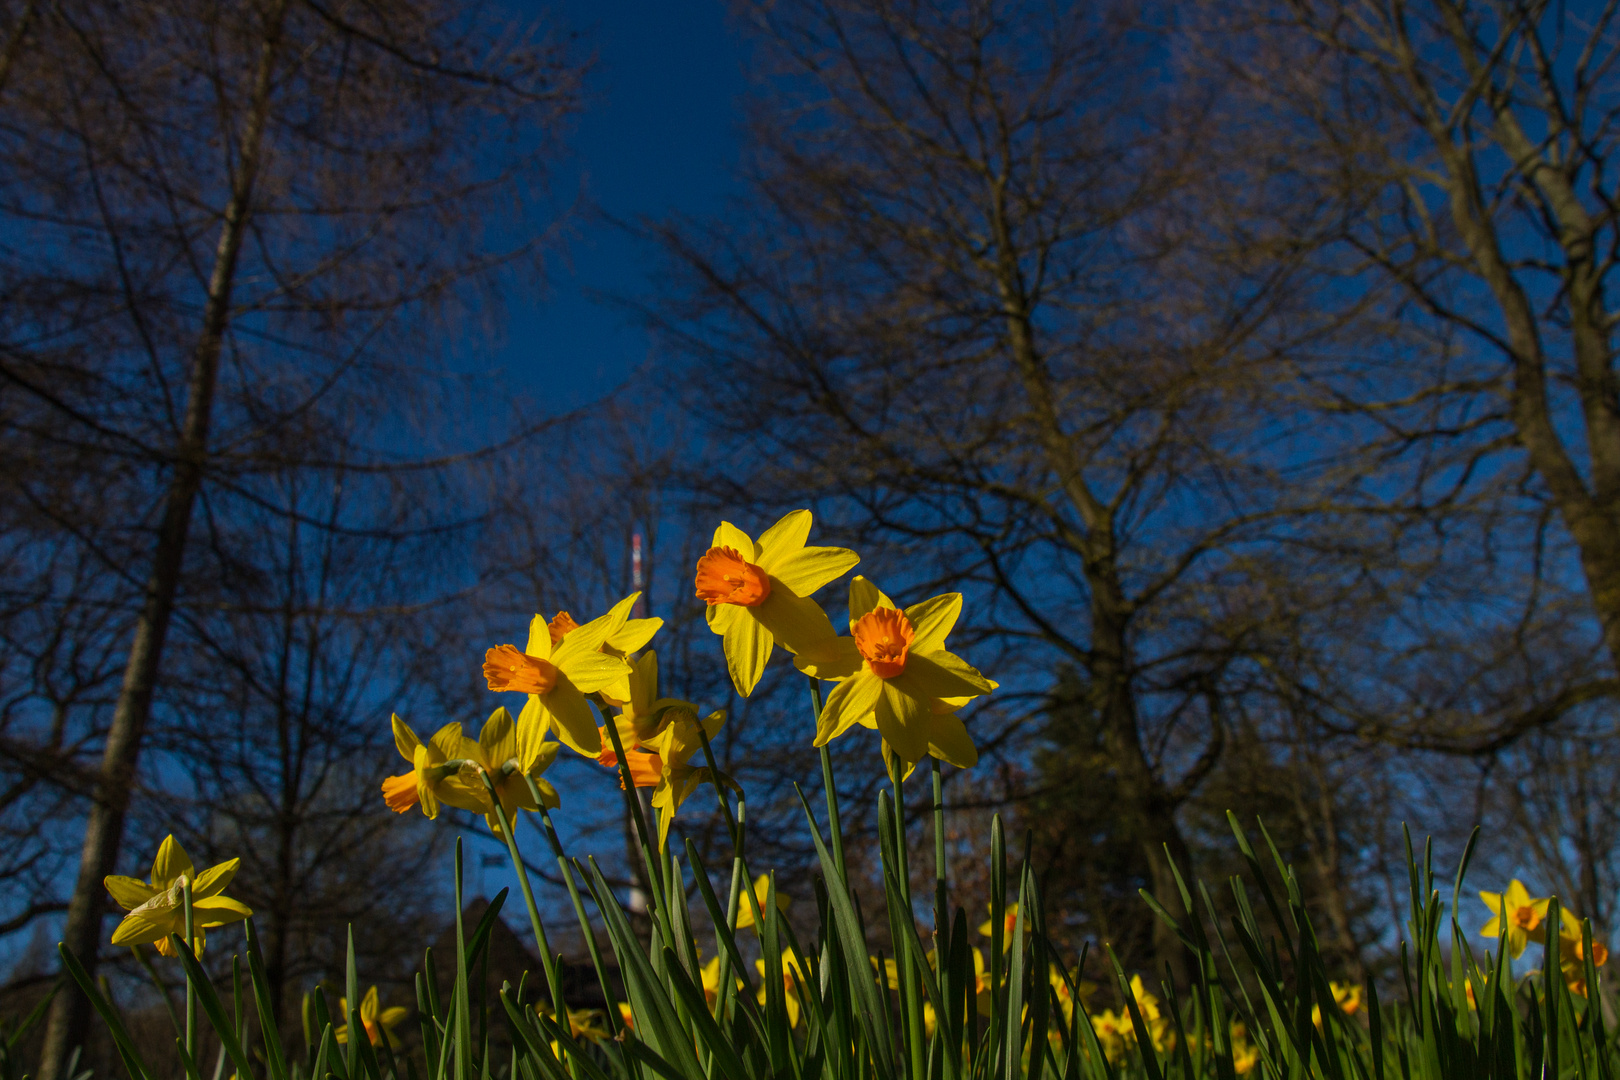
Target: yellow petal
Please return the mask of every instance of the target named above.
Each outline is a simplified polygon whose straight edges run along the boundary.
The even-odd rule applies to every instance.
[[[959,768],[971,768],[977,764],[978,752],[962,721],[953,713],[931,715],[926,722],[929,750],[935,756]]]
[[[552,660],[552,649],[549,622],[543,615],[535,614],[531,620],[528,638],[523,652],[527,655],[548,661]]]
[[[588,757],[594,757],[601,752],[601,739],[591,710],[580,690],[566,678],[560,678],[551,692],[543,696],[543,703],[551,729],[563,744]],[[542,748],[537,743],[521,745],[520,766],[526,770],[533,767]]]
[[[365,1023],[375,1024],[380,1006],[378,988],[373,984],[362,998],[359,1010],[360,1019]]]
[[[199,899],[213,896],[221,892],[230,883],[240,866],[241,858],[233,858],[205,870],[198,875],[192,891],[194,901]]]
[[[814,746],[823,746],[873,711],[883,692],[883,680],[868,670],[862,670],[855,675],[838,683],[827,697],[818,721]]]
[[[398,751],[406,761],[413,761],[416,747],[420,744],[420,740],[406,723],[396,714],[391,714],[392,729]]]
[[[774,567],[804,548],[812,523],[811,511],[800,509],[789,513],[761,534],[758,544],[758,558],[749,560],[774,573]]]
[[[825,643],[834,640],[836,635],[830,621],[820,606],[810,599],[800,596],[773,577],[771,591],[765,600],[752,609],[755,619],[770,631],[777,643],[794,653],[825,647]]]
[[[705,618],[711,630],[718,634],[724,634],[734,623],[738,618],[748,618],[747,609],[741,606],[732,604],[714,604],[705,606]]]
[[[251,916],[252,910],[240,902],[232,898],[220,895],[193,901],[193,912],[196,925],[207,928],[217,927],[245,919]]]
[[[723,645],[729,671],[738,694],[746,698],[757,685],[767,664],[774,642],[773,634],[754,618],[751,611],[745,611],[744,616],[731,622],[723,637]]]
[[[930,663],[944,669],[973,688],[966,694],[947,694],[935,695],[941,697],[965,697],[969,698],[993,691],[999,684],[986,677],[975,668],[957,655],[944,650],[938,650],[922,653]],[[920,655],[914,648],[913,655]]]
[[[957,673],[934,662],[933,657],[946,654],[920,655],[914,652],[907,658],[903,672],[888,681],[911,698],[930,699],[973,695],[979,688]]]
[[[568,633],[551,658],[558,667],[565,667],[569,658],[580,653],[596,653],[609,638],[622,630],[640,593],[636,592],[624,597],[612,607],[608,613],[590,621]]]
[[[946,637],[957,621],[962,607],[962,597],[960,593],[951,593],[937,596],[906,608],[905,614],[914,627],[915,636],[910,648],[912,652],[929,652],[943,649]]]
[[[794,660],[795,666],[804,673],[820,679],[829,680],[849,678],[862,668],[863,659],[853,639],[846,636],[824,640],[809,648],[799,651]]]
[[[520,766],[532,768],[545,742],[545,737],[550,727],[547,714],[539,695],[527,695],[527,700],[516,721],[514,734]]]
[[[127,914],[116,928],[111,939],[112,945],[132,945],[154,943],[166,938],[170,932],[183,933],[183,913],[177,917],[177,909],[173,907],[158,907],[150,908],[143,906]]]
[[[927,699],[918,699],[906,693],[896,685],[894,680],[885,680],[882,687],[882,695],[873,708],[879,731],[905,761],[915,763],[927,755],[928,735],[924,721],[930,714]]]
[[[850,581],[849,610],[849,617],[852,630],[855,623],[878,606],[896,607],[891,600],[868,579],[863,576],[858,575]]]
[[[162,842],[153,863],[152,874],[152,883],[159,889],[167,888],[182,876],[191,879],[195,877],[195,871],[191,860],[175,837],[171,834]]]
[[[623,659],[599,651],[579,652],[570,651],[566,656],[559,650],[558,667],[581,693],[593,693],[623,678],[633,670]],[[570,638],[579,631],[570,632]]]
[[[513,719],[505,706],[495,710],[486,721],[478,736],[478,744],[483,753],[486,766],[492,769],[498,768],[508,760],[517,756],[517,741]]]
[[[799,595],[808,596],[847,572],[859,563],[859,556],[849,549],[836,547],[807,547],[766,568],[771,574]]]
[[[748,562],[759,564],[759,547],[739,528],[723,520],[713,534],[712,547],[732,547]]]
[[[127,910],[138,907],[153,897],[158,891],[152,885],[134,878],[118,875],[104,877],[104,886],[118,904]]]
[[[663,624],[663,620],[658,617],[626,620],[622,627],[607,638],[606,644],[622,653],[631,653],[639,650],[647,645]]]
[[[394,1006],[382,1010],[378,1018],[380,1025],[386,1029],[397,1025],[408,1016],[409,1011],[406,1007]]]
[[[1495,937],[1499,936],[1501,923],[1500,916],[1492,916],[1480,930],[1481,936],[1488,937]]]
[[[452,722],[443,726],[430,737],[429,744],[439,755],[435,763],[442,763],[446,760],[461,756],[466,741],[460,722]]]

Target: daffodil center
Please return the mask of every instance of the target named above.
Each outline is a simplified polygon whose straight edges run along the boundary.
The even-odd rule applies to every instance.
[[[546,694],[556,686],[558,669],[548,661],[528,655],[509,643],[487,650],[483,671],[490,690],[496,692],[510,691],[533,694]]]
[[[695,582],[697,598],[705,600],[708,605],[733,604],[744,606],[756,606],[768,598],[771,588],[769,576],[761,567],[746,561],[738,551],[729,547],[712,547],[697,561]]]
[[[1525,930],[1533,930],[1541,923],[1541,918],[1533,906],[1523,906],[1514,910],[1512,917],[1516,925]]]
[[[853,637],[858,650],[876,675],[886,679],[895,677],[903,672],[911,644],[914,640],[915,632],[910,620],[901,612],[892,608],[880,607],[861,617],[853,627]]]

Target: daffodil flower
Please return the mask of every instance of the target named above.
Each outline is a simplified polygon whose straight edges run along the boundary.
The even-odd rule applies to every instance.
[[[382,790],[387,806],[400,814],[419,804],[428,818],[436,819],[441,801],[462,809],[477,810],[480,796],[461,782],[458,766],[447,764],[450,760],[459,756],[463,739],[461,725],[455,722],[444,725],[425,744],[397,714],[391,717],[396,749],[413,766],[410,772],[383,780]]]
[[[1529,943],[1543,941],[1544,931],[1543,924],[1551,898],[1532,898],[1521,880],[1513,879],[1505,893],[1483,891],[1479,892],[1480,900],[1492,911],[1492,916],[1480,930],[1481,935],[1487,937],[1503,937],[1502,916],[1505,908],[1506,920],[1505,946],[1513,958],[1517,959]]]
[[[1559,949],[1560,968],[1571,992],[1583,998],[1587,997],[1584,937],[1579,917],[1567,909],[1560,908]],[[1609,949],[1594,936],[1592,943],[1592,959],[1594,968],[1601,969],[1609,958]]]
[[[625,676],[631,668],[623,659],[600,650],[602,645],[623,627],[638,594],[631,594],[604,616],[565,632],[554,649],[548,620],[538,614],[532,619],[527,644],[521,651],[509,643],[487,650],[483,671],[491,692],[517,691],[530,696],[517,722],[517,759],[525,772],[535,764],[546,734],[554,731],[564,745],[593,758],[601,749],[594,717],[585,695],[601,690]]]
[[[770,875],[761,873],[753,883],[753,891],[763,915],[770,891]],[[744,898],[739,905],[736,927],[738,930],[755,925],[753,906]],[[785,915],[791,907],[792,900],[779,891],[776,895],[776,905],[779,912]]]
[[[358,1009],[360,1022],[371,1046],[380,1046],[385,1038],[390,1047],[399,1045],[399,1040],[392,1030],[407,1017],[408,1009],[396,1005],[385,1009],[381,1008],[378,988],[374,985],[363,995]],[[348,1024],[344,1023],[336,1029],[335,1037],[338,1044],[346,1044],[349,1036]],[[340,1012],[344,1017],[348,1017],[349,1009],[347,998],[340,998]]]
[[[645,647],[664,623],[660,617],[646,618],[627,618],[617,631],[610,634],[599,648],[604,653],[628,660],[631,654]],[[562,642],[568,633],[580,627],[567,611],[559,611],[547,625],[553,648]],[[600,694],[613,705],[621,708],[630,696],[629,674],[601,689]],[[635,596],[631,600],[632,608]]]
[[[661,777],[650,799],[651,806],[659,811],[658,832],[659,849],[663,850],[677,810],[701,783],[722,783],[741,794],[741,788],[724,773],[714,773],[707,767],[693,767],[688,763],[691,756],[701,750],[704,736],[712,740],[724,723],[725,711],[716,710],[700,722],[693,711],[677,707],[667,711],[671,721],[645,745],[657,753],[661,763]]]
[[[627,751],[645,744],[660,732],[666,724],[669,710],[678,706],[696,714],[697,706],[686,700],[658,696],[658,663],[656,653],[650,651],[631,662],[632,670],[622,685],[623,697],[615,699],[604,689],[602,696],[621,709],[616,721],[621,740]],[[601,733],[603,752],[610,752],[611,742],[604,729]]]
[[[695,580],[696,596],[707,603],[706,618],[712,631],[721,635],[729,671],[739,695],[747,697],[757,685],[776,643],[797,654],[835,636],[830,621],[818,605],[807,597],[855,566],[860,557],[845,548],[804,546],[813,520],[809,510],[798,510],[785,516],[755,541],[735,525],[724,521],[715,531],[711,547],[697,560]]]
[[[245,904],[221,894],[239,868],[240,859],[234,858],[198,873],[180,843],[171,834],[162,842],[154,860],[149,881],[118,875],[107,876],[103,883],[115,901],[129,912],[115,929],[110,942],[115,945],[155,944],[162,955],[176,956],[169,935],[185,936],[184,886],[189,883],[192,899],[195,954],[202,956],[206,929],[225,925],[248,918],[253,913]]]
[[[850,637],[838,637],[800,654],[795,663],[802,670],[818,678],[838,681],[819,716],[815,745],[822,746],[857,724],[876,728],[901,760],[914,764],[930,754],[961,768],[977,763],[977,751],[955,711],[962,703],[993,690],[997,685],[943,646],[960,614],[961,594],[941,595],[901,610],[867,578],[856,576],[850,583]]]
[[[1003,929],[1002,935],[1003,941],[1003,952],[1008,951],[1012,948],[1017,923],[1018,907],[1017,903],[1004,906]],[[991,913],[992,917],[979,925],[978,932],[981,936],[988,938],[993,937],[994,928],[993,907],[987,905]]]
[[[801,1013],[799,984],[807,980],[801,960],[790,946],[782,951],[781,962],[785,1005],[790,1028],[797,1028]],[[755,965],[758,975],[763,979],[767,971],[764,959],[755,959]],[[757,1002],[762,1006],[767,1002],[767,988],[762,985],[756,995]]]
[[[517,808],[537,812],[539,808],[525,780],[519,759],[516,729],[509,711],[503,707],[495,710],[484,724],[476,741],[456,732],[455,756],[463,761],[459,778],[462,788],[474,794],[476,804],[469,808],[484,813],[491,831],[498,837],[505,837],[484,777],[488,777],[507,820],[515,825]],[[555,809],[561,802],[555,788],[541,776],[555,760],[560,750],[560,743],[542,741],[528,771],[546,807]]]

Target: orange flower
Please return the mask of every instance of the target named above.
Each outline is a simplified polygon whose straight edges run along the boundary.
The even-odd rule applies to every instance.
[[[489,689],[494,692],[512,691],[529,694],[547,694],[556,686],[558,669],[547,660],[528,655],[512,644],[504,644],[487,650],[483,670]]]
[[[856,621],[852,629],[852,635],[859,652],[869,663],[873,672],[884,679],[893,678],[903,672],[910,647],[915,638],[915,629],[905,614],[893,608],[878,608],[869,612]]]
[[[549,636],[554,647],[561,642],[564,637],[569,631],[577,629],[579,625],[567,611],[558,611],[548,624]]]
[[[760,566],[746,561],[736,549],[728,546],[711,547],[697,562],[695,582],[697,598],[705,600],[708,605],[729,604],[750,607],[757,606],[769,597],[771,590],[769,575]]]

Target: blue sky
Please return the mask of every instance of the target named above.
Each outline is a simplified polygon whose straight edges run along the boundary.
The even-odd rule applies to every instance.
[[[733,179],[745,80],[743,36],[721,0],[689,0],[662,4],[631,0],[568,0],[529,9],[580,35],[580,52],[597,58],[569,141],[574,153],[557,178],[557,200],[565,205],[578,196],[581,210],[570,223],[567,246],[553,262],[550,284],[544,295],[513,298],[507,336],[487,359],[518,380],[549,409],[560,411],[583,405],[615,387],[649,356],[649,335],[618,310],[592,298],[593,293],[637,294],[646,291],[648,252],[588,210],[591,205],[619,220],[676,213],[710,215],[737,189]]]

